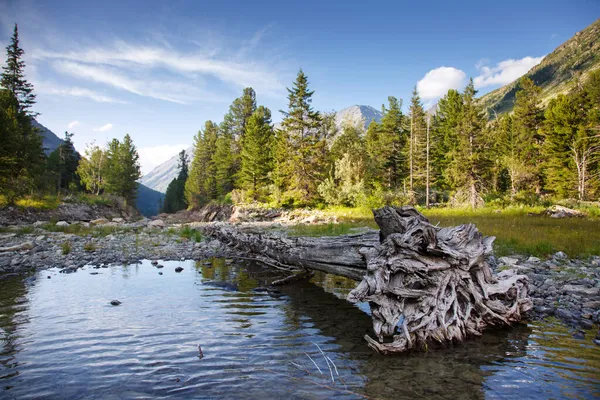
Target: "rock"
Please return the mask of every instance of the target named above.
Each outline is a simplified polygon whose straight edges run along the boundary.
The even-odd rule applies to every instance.
[[[534,257],[532,256],[528,258],[526,262],[529,263],[536,264],[540,262],[541,261],[538,257]]]
[[[48,224],[48,221],[39,221],[39,220],[33,223],[34,228],[35,227],[40,227],[45,225]]]
[[[151,228],[156,227],[160,228],[164,228],[165,227],[165,223],[163,220],[159,219],[155,220],[148,222],[147,226]]]
[[[68,227],[69,225],[69,223],[65,221],[58,221],[55,225],[58,227]]]
[[[580,325],[582,329],[588,330],[593,328],[594,325],[592,321],[585,319],[583,319],[579,321],[579,325]]]
[[[587,301],[589,302],[584,302],[582,305],[583,308],[592,309],[600,309],[600,301]]]
[[[596,296],[600,295],[600,287],[587,288],[581,285],[565,285],[561,288],[561,292],[568,294],[574,295],[592,296]],[[585,307],[588,308],[590,307]]]
[[[580,211],[572,209],[562,206],[558,205],[554,205],[546,210],[545,214],[549,215],[552,218],[562,218],[581,217],[585,217],[586,214]]]
[[[503,264],[511,266],[517,265],[519,261],[517,258],[509,257],[500,257],[498,261]]]
[[[553,258],[556,260],[564,260],[568,259],[568,257],[564,252],[560,251],[553,255]]]
[[[184,269],[185,268],[179,266],[175,268],[175,272],[179,273],[183,271]]]
[[[112,218],[112,222],[119,223],[123,223],[124,221],[124,219],[119,217],[117,218]]]
[[[151,263],[151,265],[155,266],[158,265],[158,261],[156,260],[152,260]]]
[[[118,300],[112,300],[111,299],[110,304],[114,306],[119,306],[117,305],[123,304]]]
[[[159,271],[158,273],[159,275],[163,275],[163,272]]]
[[[47,276],[47,279],[51,279],[51,276]]]
[[[95,225],[101,225],[105,224],[109,222],[106,218],[97,218],[99,219],[95,219],[91,221],[90,220],[90,224],[94,226]]]
[[[157,267],[156,268],[160,269],[164,268],[164,266],[160,264],[159,264],[155,266]]]
[[[563,308],[558,308],[560,309],[556,309],[555,314],[558,317],[564,320],[569,320],[573,319],[573,315],[567,310]]]

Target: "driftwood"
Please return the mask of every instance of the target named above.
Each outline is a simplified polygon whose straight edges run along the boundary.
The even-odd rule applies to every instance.
[[[316,238],[302,237],[283,237],[251,231],[245,231],[228,224],[217,223],[203,228],[205,234],[233,247],[244,255],[244,259],[252,259],[276,268],[296,272],[303,269],[316,270],[350,278],[357,281],[361,280],[365,272],[365,263],[361,250],[374,248],[379,245],[378,233],[372,233],[357,235],[345,235],[334,237],[320,237]]]
[[[288,271],[317,270],[361,281],[348,297],[351,302],[369,301],[372,313],[373,328],[378,340],[365,336],[370,347],[384,354],[402,352],[413,348],[424,347],[430,342],[445,343],[464,340],[468,336],[479,335],[489,326],[509,325],[520,320],[522,314],[532,307],[528,294],[528,280],[526,276],[506,272],[494,277],[486,259],[492,252],[493,237],[485,237],[471,224],[448,228],[441,228],[431,225],[427,219],[412,207],[386,207],[374,211],[375,219],[380,228],[379,236],[375,233],[314,238],[290,238],[243,230],[230,225],[220,224],[205,227],[206,234],[234,247],[248,258]]]
[[[0,247],[0,252],[12,252],[16,251],[29,250],[33,249],[34,246],[32,242],[25,242],[23,243],[6,247]]]
[[[473,224],[449,228],[439,228],[430,224],[427,219],[411,207],[394,208],[385,207],[374,212],[375,219],[381,229],[381,245],[377,248],[361,250],[367,262],[367,272],[362,281],[348,296],[350,302],[368,301],[372,310],[373,326],[378,341],[366,336],[369,346],[384,354],[401,352],[417,347],[425,347],[429,341],[444,343],[463,340],[468,336],[478,336],[489,326],[509,325],[520,320],[522,314],[533,306],[528,296],[528,280],[526,276],[507,273],[495,278],[485,258],[492,253],[493,237],[484,237]],[[393,337],[392,343],[384,343],[385,337]]]

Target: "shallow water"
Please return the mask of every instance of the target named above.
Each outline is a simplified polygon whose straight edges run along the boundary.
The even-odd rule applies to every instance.
[[[43,271],[28,279],[16,278],[0,281],[0,398],[120,399],[137,398],[329,398],[465,398],[600,398],[600,348],[592,343],[592,332],[582,340],[574,339],[565,327],[557,323],[538,323],[492,332],[459,346],[394,357],[381,357],[366,347],[363,336],[372,329],[366,305],[354,306],[342,299],[354,283],[335,276],[318,274],[312,281],[280,288],[281,294],[253,291],[278,277],[276,272],[253,265],[228,265],[217,259],[209,266],[192,262],[166,262],[160,271],[147,262],[137,265],[94,269],[87,267],[72,274],[61,274],[56,270]],[[115,308],[108,303],[116,298],[123,303]],[[174,268],[184,266],[183,272],[175,273]],[[198,357],[199,343],[205,357]]]

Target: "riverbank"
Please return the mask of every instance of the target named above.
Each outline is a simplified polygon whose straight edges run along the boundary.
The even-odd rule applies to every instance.
[[[161,220],[144,220],[135,222],[113,221],[94,226],[87,223],[68,224],[58,227],[54,224],[41,224],[8,228],[0,236],[0,278],[55,267],[66,273],[72,273],[88,264],[97,268],[111,264],[135,264],[145,259],[154,260],[206,260],[211,257],[235,257],[234,251],[224,246],[218,241],[203,237],[200,230],[204,223],[170,226]],[[589,330],[600,323],[600,257],[571,258],[561,251],[546,259],[517,255],[506,257],[490,257],[489,262],[496,273],[503,274],[515,272],[528,275],[530,282],[530,292],[534,306],[527,316],[531,319],[556,317],[576,329]],[[245,223],[248,228],[273,230],[273,224]],[[286,235],[284,225],[278,224],[280,235]]]

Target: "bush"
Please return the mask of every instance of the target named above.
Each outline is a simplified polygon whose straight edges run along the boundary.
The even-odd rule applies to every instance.
[[[96,250],[96,246],[90,241],[89,241],[85,243],[83,247],[84,251],[89,252],[93,252]]]

